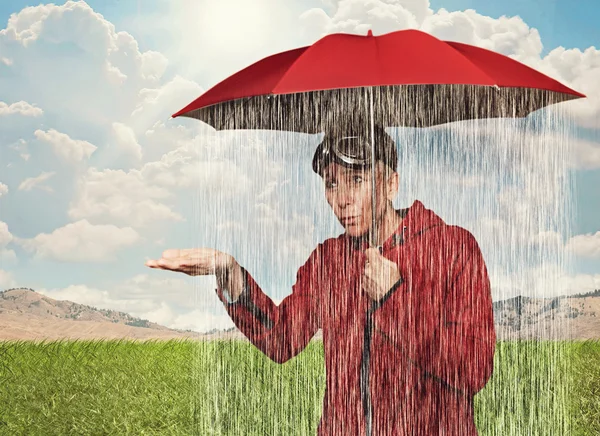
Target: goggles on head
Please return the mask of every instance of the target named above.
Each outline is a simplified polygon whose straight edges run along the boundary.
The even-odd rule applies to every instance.
[[[344,166],[356,169],[362,169],[371,164],[371,155],[372,153],[370,144],[362,136],[346,136],[338,139],[328,138],[321,143],[317,150],[313,159],[313,170],[318,174],[322,174],[322,172],[328,164],[335,162]]]
[[[326,145],[326,149],[330,149],[331,153],[339,160],[351,166],[363,166],[369,164],[371,161],[372,153],[370,144],[361,137],[359,136],[346,136],[348,137],[343,137],[336,141],[332,141]]]
[[[375,154],[375,160],[380,160],[395,170],[397,163],[396,145],[392,138],[388,135],[382,127],[375,125],[375,146],[374,151],[370,141],[365,135],[339,136],[326,134],[325,138],[317,148],[313,157],[312,167],[315,172],[321,175],[324,168],[329,164],[334,162],[349,167],[357,169],[363,169],[371,165],[373,150]]]

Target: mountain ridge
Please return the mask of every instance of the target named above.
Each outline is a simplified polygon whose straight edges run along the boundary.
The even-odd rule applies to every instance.
[[[118,311],[99,308],[66,300],[55,300],[30,288],[11,288],[0,292],[0,340],[73,339],[110,339],[121,338],[142,339],[161,339],[188,338],[208,340],[213,339],[247,339],[236,327],[223,330],[214,329],[206,333],[170,328]],[[496,331],[499,340],[522,339],[600,339],[600,289],[589,292],[557,297],[531,297],[522,295],[492,302]],[[316,338],[323,338],[320,330]]]

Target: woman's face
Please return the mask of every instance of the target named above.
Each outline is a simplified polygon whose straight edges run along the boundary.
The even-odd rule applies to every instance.
[[[372,223],[372,170],[352,169],[333,162],[325,168],[323,175],[325,186],[325,194],[328,202],[337,218],[350,236],[360,236],[369,231]],[[383,179],[383,164],[378,162],[377,168],[376,191],[376,218],[379,223],[385,210],[387,200],[393,200],[397,190],[393,182],[394,177],[389,177],[387,185]]]

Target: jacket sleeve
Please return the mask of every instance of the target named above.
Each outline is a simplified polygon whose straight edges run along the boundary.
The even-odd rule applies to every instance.
[[[217,287],[216,292],[234,323],[251,342],[272,360],[282,364],[303,350],[321,325],[320,310],[318,303],[318,297],[321,293],[325,275],[323,256],[321,248],[324,244],[319,244],[299,270],[291,293],[277,306],[262,290],[246,269],[242,267],[242,271],[244,278],[244,288],[242,293],[234,303],[228,298],[226,290]]]
[[[424,263],[439,272],[428,285],[429,289],[421,297],[410,294],[423,292],[415,288],[408,290],[402,284],[394,291],[395,295],[375,311],[375,325],[377,330],[404,352],[411,362],[419,367],[426,375],[452,387],[473,395],[484,387],[492,374],[496,340],[490,282],[483,257],[475,238],[465,229],[455,227],[452,243],[432,252],[438,254]],[[435,265],[441,261],[447,265]]]

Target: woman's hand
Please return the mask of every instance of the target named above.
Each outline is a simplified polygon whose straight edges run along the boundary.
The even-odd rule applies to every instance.
[[[171,249],[165,250],[162,254],[162,258],[158,260],[150,260],[146,261],[145,265],[152,268],[156,268],[180,272],[193,276],[202,275],[219,275],[233,268],[236,262],[234,258],[230,255],[211,248],[194,248],[190,249]]]
[[[233,300],[237,300],[243,289],[242,287],[243,279],[241,267],[239,265],[231,255],[209,248],[194,248],[192,249],[171,249],[165,250],[162,254],[162,258],[158,260],[150,260],[146,261],[146,266],[153,268],[165,269],[178,272],[182,272],[192,276],[203,275],[215,275],[219,287],[225,287]]]
[[[373,301],[379,301],[392,287],[401,277],[397,264],[389,260],[380,254],[378,248],[370,248],[365,251],[366,259],[365,267],[362,279],[362,285],[363,289]]]

